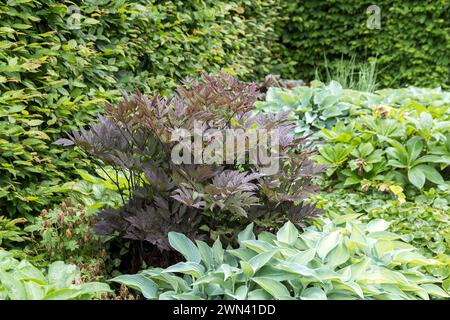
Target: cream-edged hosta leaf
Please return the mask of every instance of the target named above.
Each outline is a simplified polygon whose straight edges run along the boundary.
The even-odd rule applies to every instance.
[[[265,290],[263,289],[256,289],[254,290],[249,292],[247,296],[247,299],[250,300],[268,300],[273,299],[271,295]]]
[[[293,273],[300,275],[304,277],[314,277],[317,279],[319,279],[316,274],[315,270],[304,265],[296,263],[290,262],[282,262],[276,265],[278,269]]]
[[[429,259],[416,252],[412,252],[408,250],[401,250],[403,251],[398,251],[393,257],[391,261],[393,263],[401,263],[413,265],[415,266],[420,265],[437,265],[442,264],[438,261],[433,259]]]
[[[204,274],[205,270],[205,269],[201,264],[193,262],[180,262],[167,268],[162,272],[167,273],[181,273],[190,275],[198,279],[199,278]]]
[[[254,272],[256,272],[267,263],[268,263],[273,256],[276,252],[277,251],[271,251],[267,252],[261,253],[250,259],[248,262],[252,268]]]
[[[313,287],[305,289],[300,297],[301,300],[327,300],[327,296],[325,292],[320,288],[316,287]]]
[[[277,240],[288,244],[291,245],[295,243],[299,235],[299,233],[297,229],[294,224],[289,221],[288,222],[284,224],[282,228],[277,232]]]
[[[306,250],[290,256],[287,261],[303,265],[307,265],[311,260],[313,260],[316,254],[316,250],[315,248],[311,248],[311,249]]]
[[[335,267],[345,263],[350,257],[350,253],[345,243],[341,242],[331,251],[330,251],[326,257],[325,262],[327,264],[330,266]]]
[[[422,284],[419,286],[426,290],[429,295],[441,298],[449,298],[450,296],[450,295],[443,290],[443,289],[438,286],[434,284]]]
[[[253,231],[254,223],[250,223],[245,229],[238,234],[238,239],[239,241],[250,240],[254,240],[256,239],[254,234]]]
[[[264,241],[258,240],[247,240],[239,242],[246,247],[258,253],[259,253],[276,250],[278,248]]]
[[[337,230],[323,236],[318,243],[317,246],[316,250],[319,257],[323,259],[327,256],[328,253],[332,250],[338,245],[342,238],[341,234],[339,230]]]
[[[333,284],[333,288],[339,290],[346,290],[354,293],[359,297],[362,299],[364,299],[364,294],[361,288],[357,283],[353,282],[339,282],[333,281],[332,284]]]
[[[262,288],[270,294],[271,294],[273,298],[281,300],[286,299],[292,299],[288,290],[282,283],[269,278],[259,277],[255,277],[251,280],[256,283]]]
[[[252,277],[254,275],[254,271],[251,265],[247,262],[243,260],[241,261],[240,262],[240,266],[243,272],[246,277]]]
[[[372,233],[373,232],[384,231],[389,227],[390,223],[382,219],[373,219],[375,220],[371,220],[367,225],[367,228],[368,232]]]

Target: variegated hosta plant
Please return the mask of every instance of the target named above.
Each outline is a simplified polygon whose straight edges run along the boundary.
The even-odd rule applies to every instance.
[[[156,268],[147,270],[135,275],[122,275],[111,280],[138,290],[148,299],[345,299],[412,299],[449,298],[448,292],[441,286],[442,280],[426,274],[424,266],[443,264],[420,255],[414,247],[399,240],[398,236],[385,230],[389,224],[380,218],[365,224],[356,221],[354,214],[339,217],[332,221],[323,218],[323,226],[319,228],[310,225],[301,235],[293,224],[288,222],[278,231],[276,235],[265,231],[255,236],[250,225],[239,234],[239,248],[224,250],[219,240],[211,247],[199,240],[195,244],[182,234],[176,233],[169,233],[170,245],[184,255],[186,261],[173,265],[166,269]]]

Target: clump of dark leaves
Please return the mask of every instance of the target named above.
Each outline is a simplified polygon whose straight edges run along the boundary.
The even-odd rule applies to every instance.
[[[291,133],[294,126],[285,113],[275,114],[258,114],[254,112],[254,105],[260,92],[257,85],[238,82],[234,77],[223,73],[216,76],[203,75],[200,81],[186,81],[172,97],[166,98],[158,96],[148,97],[139,92],[131,97],[126,95],[118,106],[106,106],[106,116],[100,116],[97,123],[92,125],[88,131],[73,132],[69,139],[60,139],[58,143],[68,145],[75,144],[96,159],[122,173],[128,181],[127,190],[119,190],[132,196],[120,209],[107,208],[98,214],[94,228],[98,234],[108,235],[117,234],[124,238],[134,240],[142,244],[149,243],[163,251],[168,250],[167,233],[171,231],[181,232],[193,238],[205,236],[212,238],[221,237],[222,241],[232,239],[238,231],[252,221],[261,228],[270,228],[285,222],[288,218],[297,223],[318,213],[314,206],[304,204],[303,200],[318,189],[311,180],[325,169],[309,159],[312,151],[303,147],[307,138],[298,139]],[[258,161],[215,163],[204,155],[203,163],[195,164],[174,163],[171,156],[174,146],[193,142],[198,128],[196,122],[201,122],[202,142],[203,151],[217,143],[217,138],[230,134],[236,139],[242,139],[242,135],[256,129],[279,130],[279,151],[271,155],[278,161],[279,170],[269,174]],[[194,133],[186,140],[180,141],[172,138],[181,128]],[[246,141],[247,152],[246,156],[250,159],[254,145]],[[237,152],[223,140],[225,148]],[[191,160],[196,156],[195,149],[188,156]],[[114,175],[110,179],[120,186]]]

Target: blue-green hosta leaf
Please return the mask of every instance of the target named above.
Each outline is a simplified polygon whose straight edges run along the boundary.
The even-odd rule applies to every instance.
[[[256,289],[249,292],[247,298],[249,300],[269,300],[273,299],[271,295],[266,291],[263,289]]]
[[[100,282],[88,282],[90,283],[85,283],[81,284],[80,289],[81,294],[89,294],[87,295],[96,294],[110,292],[112,292],[108,284]]]
[[[214,259],[216,265],[220,265],[223,263],[224,255],[224,251],[222,245],[219,238],[217,238],[212,247],[212,251]]]
[[[391,261],[394,263],[410,264],[415,266],[422,265],[439,265],[440,263],[439,261],[432,259],[428,259],[416,252],[412,252],[408,250],[404,250],[397,252],[393,257]]]
[[[279,269],[281,270],[300,275],[304,277],[313,277],[317,279],[319,279],[317,276],[316,271],[313,269],[301,264],[290,262],[281,262],[275,266]]]
[[[273,298],[281,300],[286,299],[292,299],[288,290],[282,283],[269,278],[257,277],[250,279],[257,284],[266,291],[273,296]]]
[[[429,295],[434,296],[441,298],[448,298],[450,297],[448,293],[446,293],[443,289],[438,286],[434,284],[423,284],[419,286],[426,290]]]
[[[180,262],[167,268],[162,272],[165,273],[181,273],[190,275],[198,279],[199,278],[204,274],[205,270],[205,269],[201,264],[193,262]]]
[[[296,241],[298,237],[299,233],[297,229],[294,224],[289,221],[288,222],[284,224],[284,225],[277,233],[277,239],[278,241],[286,243],[290,245],[293,245]]]
[[[191,240],[184,235],[180,233],[174,232],[169,232],[168,236],[170,245],[177,251],[181,253],[186,259],[188,261],[197,263],[201,263],[201,257],[200,253],[198,249]]]
[[[208,246],[205,242],[198,240],[196,240],[196,243],[203,262],[208,269],[210,269],[213,265],[214,267],[214,258],[212,248]]]
[[[240,266],[245,276],[249,278],[253,276],[254,275],[254,271],[251,265],[247,262],[243,260],[240,261]]]
[[[298,253],[289,257],[287,261],[303,265],[307,265],[311,260],[313,260],[316,254],[316,252],[315,248],[311,248],[311,249],[306,250]]]
[[[349,291],[357,295],[359,298],[364,299],[364,294],[361,288],[357,283],[353,282],[337,282],[333,281],[332,284],[333,284],[333,288],[337,290],[344,290]]]
[[[256,239],[254,234],[253,231],[254,223],[250,223],[243,231],[239,232],[238,236],[238,240],[240,241],[249,240],[254,240]]]
[[[389,227],[390,223],[385,220],[381,219],[373,219],[368,223],[366,228],[369,233],[381,231],[385,231]]]
[[[271,260],[276,251],[270,251],[268,252],[260,253],[249,260],[248,262],[252,268],[254,272],[256,272],[267,263]]]
[[[350,257],[350,253],[345,243],[341,242],[326,256],[325,263],[331,267],[335,267],[345,263]]]
[[[155,299],[159,296],[157,295],[158,287],[155,282],[148,278],[142,274],[137,274],[133,275],[121,275],[110,280],[111,281],[123,284],[133,289],[137,290],[147,299]]]
[[[320,288],[316,287],[313,287],[305,289],[300,297],[301,300],[327,300],[327,296],[325,292]]]
[[[247,261],[247,262],[252,258],[258,254],[254,251],[250,249],[246,248],[239,248],[237,249],[227,250],[227,252],[233,256],[238,258],[241,260]]]
[[[322,237],[318,243],[317,246],[316,250],[319,257],[323,259],[327,256],[326,255],[338,245],[342,238],[341,234],[339,230],[336,230]]]
[[[276,250],[278,248],[264,241],[258,240],[246,240],[239,242],[243,245],[247,248],[248,248],[258,253],[259,253]]]
[[[46,295],[46,291],[45,286],[33,281],[26,281],[23,283],[26,291],[27,299],[28,300],[42,300],[45,295]]]

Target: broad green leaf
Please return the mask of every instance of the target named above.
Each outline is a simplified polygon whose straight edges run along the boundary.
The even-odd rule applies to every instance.
[[[137,290],[147,299],[155,299],[159,296],[157,294],[158,290],[158,287],[155,282],[145,276],[141,274],[137,274],[133,275],[121,275],[110,280],[111,281],[123,284],[133,289]]]
[[[170,245],[177,251],[181,253],[185,257],[187,261],[197,263],[201,263],[201,257],[200,253],[198,249],[191,240],[184,235],[180,233],[173,232],[169,232],[168,236]]]
[[[256,239],[254,234],[253,231],[254,224],[252,223],[251,223],[242,231],[238,234],[238,239],[239,241],[250,240],[254,240]]]
[[[260,253],[249,260],[248,262],[252,268],[254,272],[256,272],[268,262],[270,261],[270,260],[276,252],[276,251],[267,252],[261,253]]]
[[[162,272],[165,273],[181,273],[190,275],[198,279],[199,278],[204,274],[205,270],[203,266],[198,263],[192,262],[180,262],[167,268]]]
[[[330,251],[326,257],[325,262],[329,265],[334,267],[345,263],[350,257],[350,253],[348,249],[345,244],[346,243],[340,242],[331,252]]]
[[[277,233],[277,240],[288,244],[291,245],[295,243],[297,239],[299,234],[297,229],[294,224],[289,221],[288,222],[284,224],[284,225]]]
[[[327,296],[324,291],[320,288],[316,287],[312,287],[304,290],[300,298],[302,300],[327,300]]]
[[[69,287],[75,279],[77,271],[76,266],[72,265],[68,265],[61,261],[56,261],[49,266],[48,273],[48,283],[54,285],[56,289],[61,289]]]
[[[443,290],[443,289],[438,286],[434,284],[423,284],[419,286],[426,290],[429,295],[438,297],[443,298],[449,298],[450,296],[450,295]]]
[[[318,243],[316,250],[319,257],[323,259],[327,256],[326,255],[338,245],[342,238],[340,232],[336,230],[322,237]]]
[[[367,224],[367,228],[368,232],[372,233],[373,232],[385,231],[389,227],[390,223],[382,219],[373,219]]]
[[[421,168],[417,166],[415,167],[414,167],[408,171],[408,178],[411,183],[419,189],[422,189],[425,183],[425,179],[426,179],[424,172],[420,169]]]
[[[291,298],[290,294],[288,290],[283,284],[279,282],[269,278],[259,277],[255,277],[251,279],[251,280],[257,284],[266,291],[274,297],[272,298],[279,299],[289,299]]]

